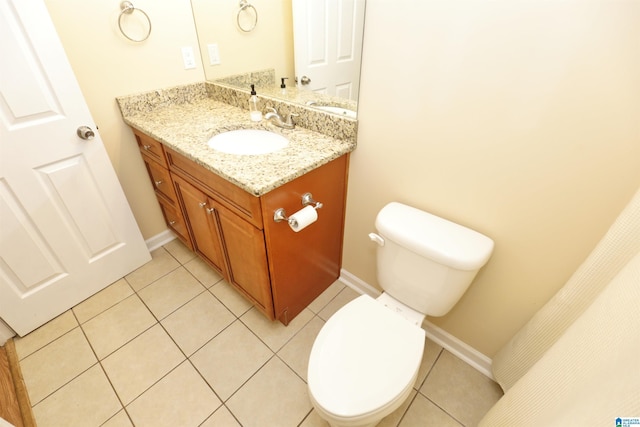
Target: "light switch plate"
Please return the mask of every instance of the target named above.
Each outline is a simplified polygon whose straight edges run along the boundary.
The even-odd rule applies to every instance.
[[[184,66],[184,69],[192,69],[196,68],[195,58],[193,48],[190,46],[186,46],[181,48]]]
[[[210,65],[217,65],[221,64],[218,46],[217,43],[215,44],[209,44],[207,45],[210,62]]]

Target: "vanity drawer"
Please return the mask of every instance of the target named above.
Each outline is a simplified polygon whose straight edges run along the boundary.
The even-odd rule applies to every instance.
[[[199,188],[210,196],[216,201],[252,224],[259,229],[263,229],[260,198],[254,196],[223,178],[210,171],[170,149],[165,147],[165,153],[171,171],[175,172]]]
[[[133,129],[134,134],[141,153],[147,157],[155,161],[166,168],[167,164],[162,144],[149,136],[135,129]]]
[[[158,198],[162,213],[168,226],[186,246],[193,250],[193,246],[182,214],[180,210],[177,206],[172,206],[163,199],[162,198]]]
[[[155,190],[157,194],[163,196],[170,201],[173,206],[177,206],[177,199],[170,175],[169,171],[153,162],[145,161],[145,164]]]

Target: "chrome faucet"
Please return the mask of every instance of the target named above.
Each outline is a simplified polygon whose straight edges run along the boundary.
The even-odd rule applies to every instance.
[[[293,117],[297,117],[299,114],[289,113],[284,121],[282,116],[277,112],[275,108],[270,107],[264,117],[268,121],[272,123],[276,126],[286,129],[295,129],[295,124],[293,121]]]

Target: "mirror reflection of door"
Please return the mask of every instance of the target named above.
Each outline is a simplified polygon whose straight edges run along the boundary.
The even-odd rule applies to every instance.
[[[292,0],[294,40],[295,73],[298,87],[325,94],[357,101],[358,96],[364,20],[365,0]]]

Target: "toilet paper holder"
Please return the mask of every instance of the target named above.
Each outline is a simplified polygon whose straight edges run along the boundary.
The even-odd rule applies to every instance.
[[[306,207],[310,205],[317,210],[323,207],[323,203],[314,200],[312,194],[309,192],[302,194],[301,201],[302,205]],[[274,213],[274,221],[277,222],[285,221],[290,222],[291,220],[295,222],[295,219],[289,219],[284,208],[278,208]]]

